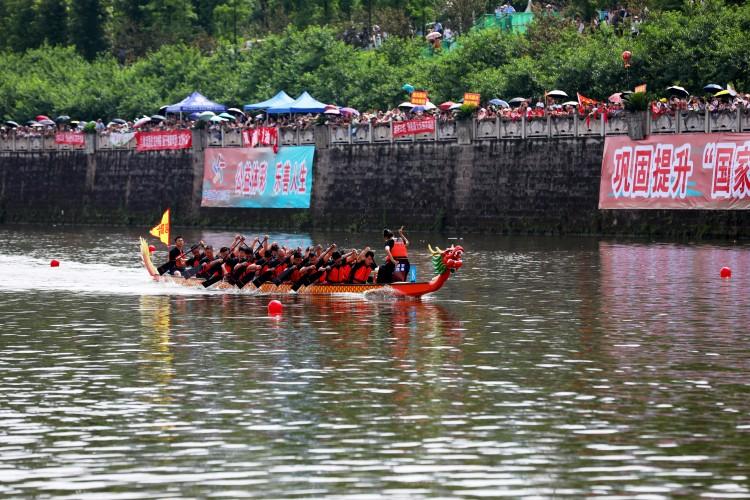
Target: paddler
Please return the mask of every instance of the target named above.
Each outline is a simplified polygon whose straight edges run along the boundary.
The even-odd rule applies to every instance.
[[[383,235],[385,242],[386,263],[378,268],[377,279],[377,283],[388,283],[405,281],[409,271],[410,265],[408,258],[408,251],[409,241],[404,235],[402,226],[399,230],[399,237],[394,238],[394,234],[388,229],[384,229]]]
[[[172,275],[181,276],[181,271],[184,271],[185,267],[185,258],[183,249],[185,244],[183,236],[177,236],[174,240],[175,245],[169,252],[169,254],[166,272]]]
[[[377,267],[374,260],[374,252],[372,252],[368,246],[360,252],[360,253],[357,257],[356,261],[352,267],[351,276],[351,282],[357,284],[365,284],[372,281],[370,276],[372,272]]]

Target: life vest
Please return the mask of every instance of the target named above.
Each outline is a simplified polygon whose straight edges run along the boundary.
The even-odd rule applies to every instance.
[[[339,277],[340,283],[347,283],[350,281],[351,277],[351,272],[352,268],[350,264],[343,264],[339,269]]]
[[[275,279],[279,277],[287,268],[287,264],[280,264],[280,265],[276,267],[273,273],[273,278]]]
[[[353,277],[353,281],[357,283],[366,283],[371,271],[369,267],[365,265],[360,265],[355,272]]]
[[[339,267],[334,267],[326,273],[326,281],[330,283],[340,283],[341,281],[341,268]]]
[[[391,249],[391,253],[395,259],[408,258],[407,248],[404,242],[401,238],[396,238],[394,241],[394,245]]]
[[[289,281],[294,282],[295,282],[299,281],[301,277],[301,273],[299,269],[294,269],[289,278]]]

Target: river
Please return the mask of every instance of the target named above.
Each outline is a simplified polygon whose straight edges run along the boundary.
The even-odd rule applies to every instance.
[[[420,278],[430,277],[426,243],[465,246],[464,266],[438,293],[419,302],[387,296],[326,298],[284,296],[284,316],[270,319],[265,312],[269,297],[188,289],[151,282],[137,260],[137,231],[127,229],[12,227],[0,227],[2,291],[0,315],[0,498],[147,498],[194,497],[331,498],[576,498],[599,496],[618,498],[750,498],[750,244],[684,244],[586,239],[413,235],[412,259]],[[276,239],[351,245],[379,244],[378,234],[271,234]],[[189,243],[199,237],[220,245],[232,234],[190,230],[183,233]],[[720,267],[732,267],[733,279],[719,279]],[[62,262],[59,268],[48,267],[52,257]]]

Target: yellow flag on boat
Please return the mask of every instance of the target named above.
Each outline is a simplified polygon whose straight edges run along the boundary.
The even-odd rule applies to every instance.
[[[150,234],[160,239],[164,244],[168,246],[170,241],[170,209],[167,209],[162,216],[161,221],[159,224],[150,230]]]

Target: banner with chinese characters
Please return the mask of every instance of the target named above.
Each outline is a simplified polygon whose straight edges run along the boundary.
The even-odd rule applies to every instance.
[[[599,209],[750,209],[750,134],[701,134],[653,135],[642,141],[633,141],[626,136],[607,137],[605,141],[600,188]]]
[[[429,118],[410,120],[400,122],[396,121],[392,122],[393,137],[396,137],[408,135],[414,135],[424,133],[435,133],[435,119],[431,117]]]
[[[272,148],[209,148],[205,150],[203,189],[202,190],[202,207],[271,208],[309,208],[312,189],[314,146],[281,147],[275,154]]]
[[[275,127],[261,127],[253,129],[242,129],[243,146],[248,147],[272,147],[277,154],[278,150],[278,129]]]
[[[191,130],[171,130],[167,131],[157,131],[143,132],[139,131],[135,133],[136,143],[136,150],[140,152],[143,151],[166,150],[187,149],[192,148],[192,134]]]
[[[85,137],[84,133],[80,132],[56,132],[55,135],[55,144],[69,145],[79,147],[85,147]]]

